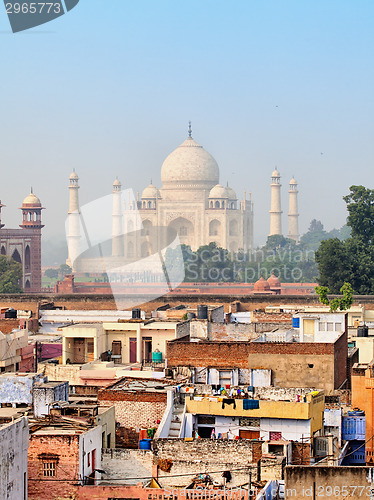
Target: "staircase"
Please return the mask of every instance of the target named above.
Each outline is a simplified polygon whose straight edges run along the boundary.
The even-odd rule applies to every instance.
[[[182,419],[184,410],[184,405],[180,404],[175,404],[177,405],[174,405],[172,417],[170,425],[168,437],[171,438],[178,438],[179,436],[180,431],[182,423]]]

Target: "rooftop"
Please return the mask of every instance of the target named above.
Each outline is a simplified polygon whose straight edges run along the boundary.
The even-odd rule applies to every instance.
[[[169,380],[163,379],[150,379],[130,378],[126,377],[104,388],[104,390],[123,391],[129,391],[134,392],[138,391],[145,392],[158,392],[156,393],[165,392],[173,388],[176,384]]]

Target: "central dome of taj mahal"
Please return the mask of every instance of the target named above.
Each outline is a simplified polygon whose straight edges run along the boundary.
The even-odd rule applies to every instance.
[[[161,177],[163,188],[173,188],[184,187],[210,189],[219,183],[219,168],[217,163],[213,157],[200,145],[191,137],[191,128],[189,131],[189,137],[166,158],[162,166],[161,173]]]

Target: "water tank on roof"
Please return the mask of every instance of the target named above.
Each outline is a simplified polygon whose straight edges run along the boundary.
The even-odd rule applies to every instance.
[[[364,325],[363,326],[359,326],[357,329],[357,337],[368,337],[368,326]]]
[[[141,319],[141,309],[137,308],[132,310],[132,319]]]
[[[198,305],[197,308],[197,319],[208,319],[208,306],[206,305]]]
[[[5,318],[10,319],[16,319],[17,317],[17,311],[15,309],[11,308],[9,308],[5,313]]]
[[[158,351],[160,350],[155,350],[157,351],[152,352],[152,362],[155,363],[161,363],[162,361],[162,352]]]
[[[149,439],[143,439],[139,441],[139,449],[144,450],[151,450],[151,440]]]

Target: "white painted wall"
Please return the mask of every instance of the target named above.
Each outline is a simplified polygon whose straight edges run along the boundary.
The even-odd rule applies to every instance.
[[[310,433],[311,423],[310,418],[309,420],[287,419],[283,419],[261,418],[260,423],[260,438],[266,440],[270,440],[270,432],[282,432],[282,440],[288,440],[301,441],[302,437],[310,437]]]
[[[93,470],[92,463],[92,451],[96,449],[95,458],[95,469],[101,469],[102,437],[102,426],[100,425],[80,435],[79,444],[79,464],[80,478],[81,480],[85,477],[89,476]],[[102,475],[96,471],[96,479],[100,479]],[[88,465],[88,454],[90,454],[90,465]]]
[[[29,442],[29,435],[28,420],[25,416],[13,422],[0,426],[0,457],[1,461],[0,472],[0,498],[10,500],[27,500],[27,458]]]

